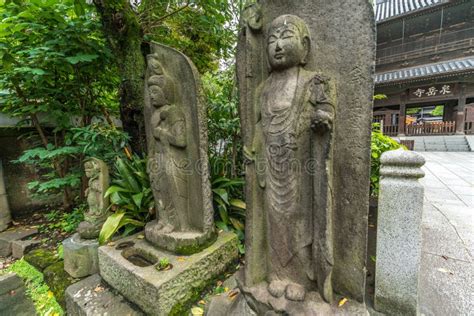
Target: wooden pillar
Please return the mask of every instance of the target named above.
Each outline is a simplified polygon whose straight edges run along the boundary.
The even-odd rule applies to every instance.
[[[398,135],[396,136],[405,136],[405,130],[406,112],[406,108],[407,94],[406,92],[402,94],[400,98],[400,106],[398,130]]]
[[[456,134],[460,135],[464,135],[465,115],[465,108],[466,102],[465,89],[465,85],[463,84],[464,85],[460,85],[460,91],[458,101],[456,117]]]

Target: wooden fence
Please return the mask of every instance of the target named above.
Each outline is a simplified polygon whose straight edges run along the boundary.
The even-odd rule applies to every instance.
[[[406,135],[414,136],[415,135],[445,135],[454,134],[456,130],[456,126],[454,121],[448,121],[444,122],[433,122],[416,124],[406,125]]]
[[[474,122],[466,122],[465,125],[465,129],[464,127],[465,134],[474,134]]]
[[[398,133],[398,125],[383,125],[383,134],[390,136],[396,136]]]

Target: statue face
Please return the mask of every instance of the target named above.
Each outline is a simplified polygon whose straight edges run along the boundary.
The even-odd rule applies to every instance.
[[[158,108],[168,103],[162,89],[158,86],[154,85],[149,87],[150,104],[155,107]]]
[[[297,27],[290,23],[283,25],[278,25],[271,28],[268,40],[267,51],[268,57],[272,70],[283,70],[300,65],[305,57],[307,49],[304,44],[303,39]]]
[[[98,170],[98,166],[92,161],[88,161],[84,163],[84,166],[86,177],[90,178],[94,176],[96,170]]]

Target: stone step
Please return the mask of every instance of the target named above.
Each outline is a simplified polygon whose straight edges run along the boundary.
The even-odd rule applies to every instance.
[[[19,229],[10,230],[0,233],[0,256],[6,257],[12,255],[12,241],[23,240],[34,235],[38,233],[38,229],[28,228],[17,228]]]
[[[450,152],[469,152],[470,150],[468,146],[466,145],[464,146],[448,146],[447,150]]]
[[[7,274],[0,277],[0,315],[4,315],[27,316],[36,314],[34,305],[31,301],[26,295],[26,291],[22,280],[15,273]]]
[[[98,274],[94,274],[68,287],[66,291],[66,298],[67,314],[70,316],[88,316],[103,315],[126,316],[133,316],[144,315],[140,310],[140,309],[129,302],[114,290],[107,285]]]

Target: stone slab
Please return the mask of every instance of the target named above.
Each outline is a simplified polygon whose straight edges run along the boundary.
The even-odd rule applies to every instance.
[[[26,295],[26,291],[23,283],[21,279],[15,273],[11,273],[6,275],[0,276],[0,315],[3,316],[11,315],[20,316],[27,316],[36,315],[35,307],[31,301]]]
[[[12,254],[12,242],[16,240],[21,240],[34,235],[38,233],[38,229],[29,228],[27,229],[21,228],[19,229],[11,230],[0,233],[0,256],[6,257]]]
[[[123,295],[127,299],[138,306],[146,313],[150,315],[168,315],[182,312],[186,305],[197,299],[200,292],[229,267],[238,257],[238,240],[235,234],[227,232],[223,232],[218,235],[216,242],[199,253],[187,256],[178,256],[169,252],[155,248],[139,234],[122,239],[111,245],[99,247],[99,262],[100,274],[105,281]],[[126,255],[133,254],[139,255],[155,263],[149,266],[140,267],[127,260],[122,254]],[[162,271],[156,269],[157,263],[163,258],[167,258],[173,269]]]
[[[82,278],[93,274],[98,273],[98,250],[99,244],[97,240],[93,239],[82,239],[78,233],[76,233],[71,237],[63,241],[64,261],[64,269],[70,275],[75,278]]]
[[[25,254],[38,247],[41,243],[40,241],[36,240],[16,240],[12,242],[12,255],[13,257],[18,259],[22,258]]]
[[[135,316],[144,315],[139,309],[128,302],[119,294],[102,281],[102,279],[98,274],[94,274],[70,286],[66,290],[66,298],[67,314],[70,316],[91,316],[102,315],[125,316]]]

